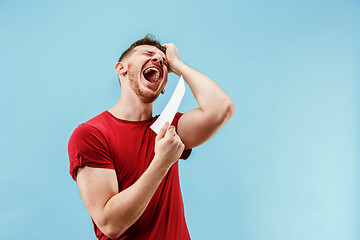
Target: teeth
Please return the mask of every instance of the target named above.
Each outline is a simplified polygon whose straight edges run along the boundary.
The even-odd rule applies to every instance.
[[[155,78],[155,80],[153,81],[157,82],[159,80],[160,72],[157,71]]]
[[[151,69],[152,70],[156,72],[155,79],[154,80],[156,83],[159,79],[160,75],[160,71],[158,69],[151,67],[147,69],[144,71],[144,74],[148,73]]]
[[[159,70],[155,68],[154,68],[151,67],[147,69],[143,72],[146,73],[147,73],[151,70],[153,70],[157,72],[158,74],[159,72]]]

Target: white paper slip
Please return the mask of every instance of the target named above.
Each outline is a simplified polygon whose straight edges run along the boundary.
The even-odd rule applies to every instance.
[[[185,91],[185,85],[183,77],[181,76],[172,96],[168,103],[158,118],[150,127],[153,131],[157,134],[167,121],[171,124],[180,104],[184,95]]]

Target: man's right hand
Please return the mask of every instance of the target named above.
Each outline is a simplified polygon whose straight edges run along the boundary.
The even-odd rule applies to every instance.
[[[184,150],[185,146],[176,132],[174,126],[170,126],[170,128],[169,129],[169,124],[170,123],[166,122],[159,132],[155,140],[155,155],[154,159],[155,161],[159,161],[169,167],[170,167],[179,159],[181,155]]]
[[[77,175],[77,181],[82,198],[93,220],[103,233],[111,238],[117,239],[122,234],[133,224],[138,220],[145,210],[147,206],[170,167],[179,159],[185,147],[176,132],[173,126],[168,129],[170,123],[166,123],[159,132],[155,141],[155,156],[148,168],[134,184],[127,188],[123,189],[119,192],[117,177],[115,170],[102,168],[94,168],[86,166],[79,169]]]

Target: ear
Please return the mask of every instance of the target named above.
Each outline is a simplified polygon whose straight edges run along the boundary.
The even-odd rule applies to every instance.
[[[115,66],[115,70],[118,74],[119,75],[125,75],[127,72],[126,68],[126,64],[122,62],[118,62]]]

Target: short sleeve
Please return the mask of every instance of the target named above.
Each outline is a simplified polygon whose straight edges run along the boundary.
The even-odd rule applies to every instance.
[[[70,174],[76,182],[76,177],[78,168],[86,165],[92,167],[104,168],[115,169],[113,160],[111,158],[109,152],[109,148],[105,138],[98,129],[92,126],[87,124],[80,124],[74,131],[71,136],[69,140],[68,147],[68,151],[70,163]]]
[[[178,122],[180,118],[183,114],[184,113],[181,113],[177,112],[174,118],[172,123],[171,124],[171,125],[176,127],[177,130],[177,128]],[[185,160],[191,155],[192,149],[187,149],[185,150],[184,150],[180,158],[181,159]]]

